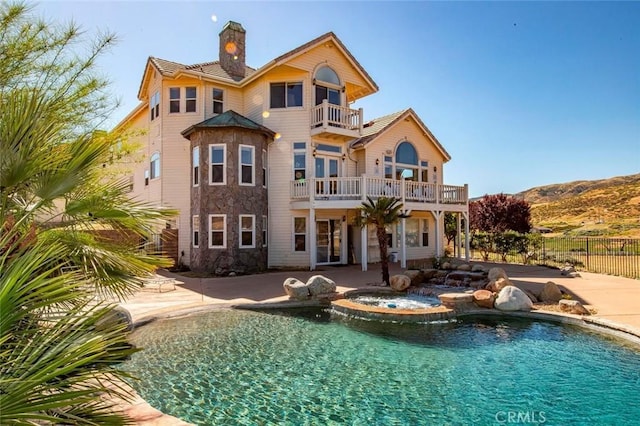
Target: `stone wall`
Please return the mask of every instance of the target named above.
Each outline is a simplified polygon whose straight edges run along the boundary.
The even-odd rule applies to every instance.
[[[268,206],[267,189],[263,187],[262,164],[262,150],[267,148],[267,138],[263,134],[240,128],[226,128],[199,130],[191,134],[191,147],[200,146],[200,185],[191,189],[191,214],[200,216],[199,248],[192,247],[190,261],[192,270],[219,275],[253,273],[265,270],[267,266],[267,249],[263,240],[263,225],[262,217],[268,214]],[[209,185],[209,144],[226,144],[226,185]],[[239,144],[255,146],[255,186],[239,185]],[[226,249],[209,249],[209,214],[226,214]],[[239,215],[255,215],[255,248],[239,248]]]

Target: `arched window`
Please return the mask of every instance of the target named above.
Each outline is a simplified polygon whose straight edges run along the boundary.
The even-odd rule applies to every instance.
[[[160,177],[160,156],[159,152],[155,152],[151,157],[150,160],[150,179],[155,179]]]
[[[317,71],[315,76],[316,80],[328,83],[339,86],[340,84],[340,80],[337,74],[334,70],[327,66],[321,66]]]
[[[336,72],[328,66],[323,66],[318,68],[315,74],[314,82],[315,86],[315,105],[320,105],[325,98],[330,104],[341,105],[341,91],[340,80]]]
[[[410,142],[404,141],[397,147],[395,157],[395,178],[399,180],[403,178],[409,180],[418,181],[418,155],[416,150]]]

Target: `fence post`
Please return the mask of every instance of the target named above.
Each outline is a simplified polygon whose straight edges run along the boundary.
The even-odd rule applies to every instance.
[[[589,259],[589,237],[586,237],[586,269],[589,270],[590,270]]]

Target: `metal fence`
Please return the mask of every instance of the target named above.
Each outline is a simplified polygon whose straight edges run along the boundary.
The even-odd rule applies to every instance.
[[[622,238],[607,238],[585,237],[575,238],[561,237],[542,238],[540,247],[530,247],[525,257],[522,253],[510,252],[506,257],[507,262],[522,263],[526,258],[529,263],[533,263],[559,267],[569,264],[574,266],[578,270],[640,279],[640,239]],[[490,253],[488,260],[497,261],[504,260],[502,255],[498,253]],[[479,255],[476,250],[474,255]]]

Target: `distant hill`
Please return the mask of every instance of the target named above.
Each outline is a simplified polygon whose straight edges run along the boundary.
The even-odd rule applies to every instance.
[[[607,179],[587,181],[579,181],[535,187],[514,195],[525,199],[531,206],[532,221],[535,226],[549,227],[556,233],[561,233],[573,236],[611,236],[640,237],[640,173],[635,175],[614,177]]]

